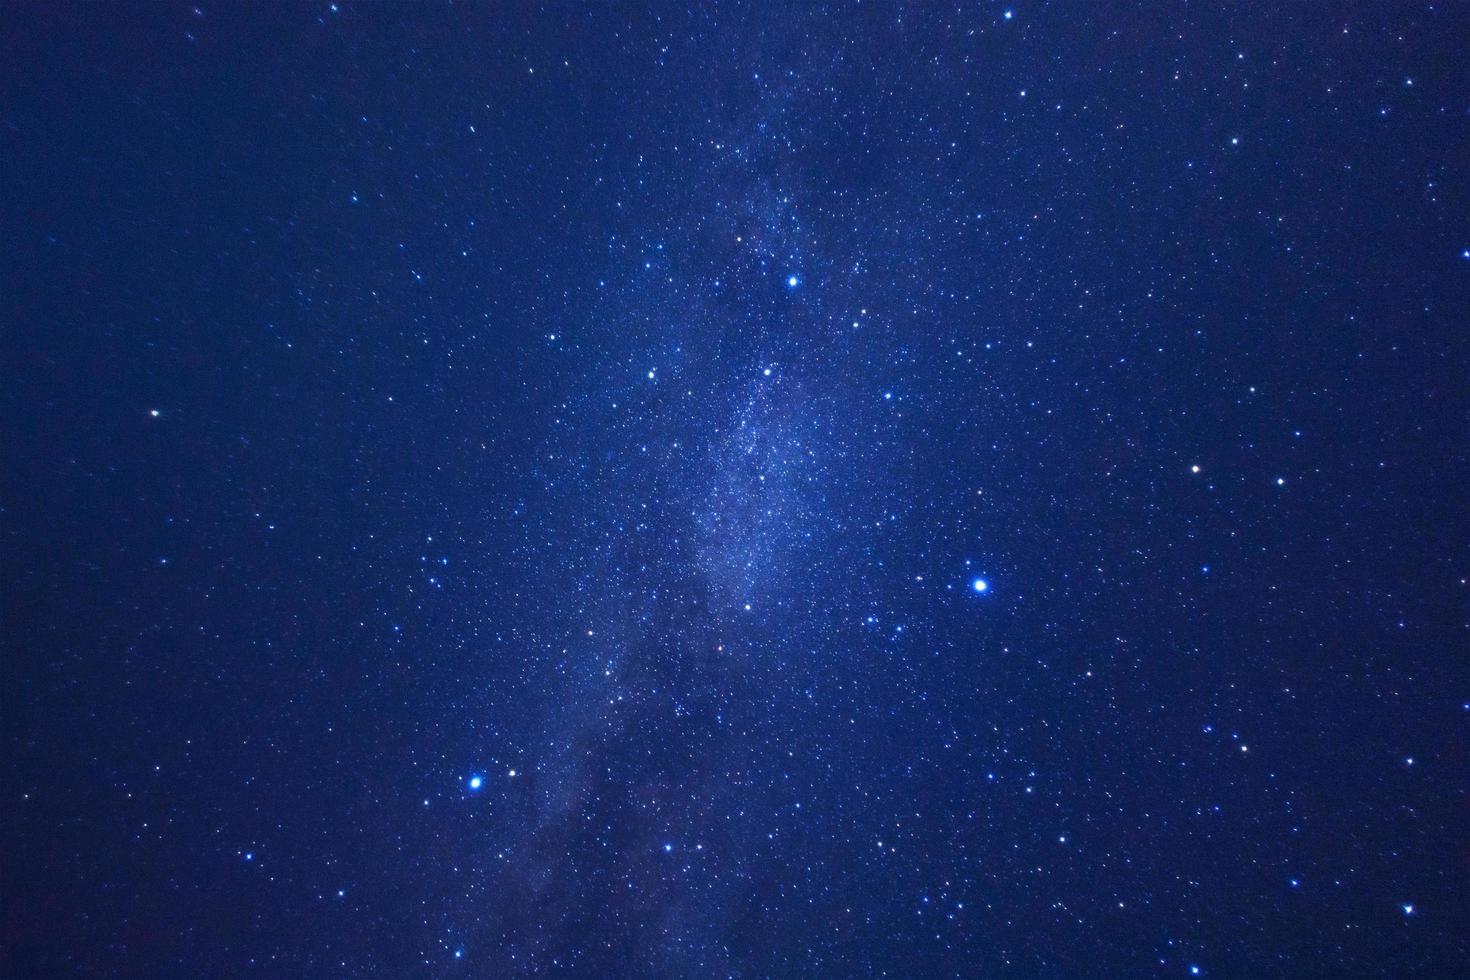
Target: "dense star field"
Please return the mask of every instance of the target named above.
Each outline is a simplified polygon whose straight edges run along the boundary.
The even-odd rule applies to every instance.
[[[1470,7],[1452,2],[436,4],[10,4],[0,19],[0,165],[4,171],[0,696],[0,975],[7,977],[1158,977],[1455,976],[1470,963],[1470,56]]]

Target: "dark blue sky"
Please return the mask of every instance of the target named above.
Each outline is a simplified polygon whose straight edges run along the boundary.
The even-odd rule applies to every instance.
[[[1144,4],[12,4],[0,29],[2,477],[0,481],[0,973],[7,977],[652,976],[724,977],[1453,976],[1470,960],[1470,584],[1470,69],[1467,8],[1456,3],[1215,3]]]

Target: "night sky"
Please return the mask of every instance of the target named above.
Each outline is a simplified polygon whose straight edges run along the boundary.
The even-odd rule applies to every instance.
[[[7,977],[1142,977],[1454,976],[1470,966],[1470,6],[1454,2],[1016,3],[8,4],[0,20],[0,370],[4,446],[0,492],[0,975]]]

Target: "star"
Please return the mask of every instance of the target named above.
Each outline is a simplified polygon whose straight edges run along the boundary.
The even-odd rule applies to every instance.
[[[971,583],[973,590],[977,593],[983,593],[989,590],[989,583],[983,578],[975,578]]]

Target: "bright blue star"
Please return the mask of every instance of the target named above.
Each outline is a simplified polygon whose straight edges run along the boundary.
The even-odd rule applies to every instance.
[[[792,274],[787,277],[786,283],[788,287],[794,289],[801,283],[797,275]]]
[[[982,578],[977,578],[972,581],[972,588],[977,593],[983,593],[987,591],[989,587],[988,582]]]
[[[473,775],[468,781],[468,786],[471,791],[477,791],[483,786],[483,778],[479,775]]]

